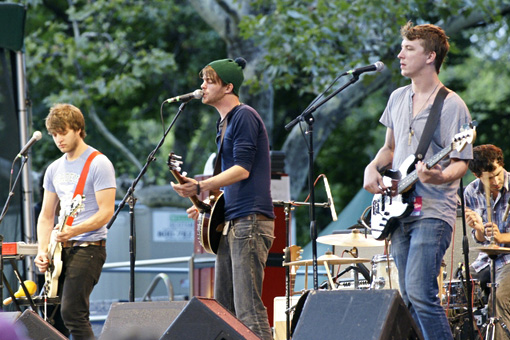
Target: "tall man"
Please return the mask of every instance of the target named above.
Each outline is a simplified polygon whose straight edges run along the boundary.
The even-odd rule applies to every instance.
[[[202,102],[215,107],[220,115],[217,126],[217,140],[222,172],[201,182],[186,177],[187,183],[180,185],[171,183],[175,191],[183,197],[193,196],[203,191],[223,190],[225,201],[225,228],[218,247],[215,269],[215,298],[260,337],[267,340],[272,339],[266,310],[261,299],[264,270],[270,248],[274,238],[274,215],[270,187],[270,167],[269,142],[264,123],[258,113],[251,107],[240,102],[238,95],[244,78],[243,71],[246,61],[240,57],[235,60],[227,59],[213,61],[200,71],[200,75],[203,81],[201,87],[204,92]],[[199,215],[193,207],[188,210],[188,217],[196,219]],[[221,147],[221,139],[223,124],[227,124]]]
[[[65,225],[57,235],[56,241],[61,242],[63,247],[62,254],[63,267],[59,280],[59,295],[61,299],[61,316],[73,339],[95,339],[89,320],[89,298],[93,288],[98,281],[106,258],[105,246],[107,234],[106,224],[114,214],[116,184],[114,167],[105,155],[99,154],[91,161],[83,192],[84,197],[83,210],[75,217],[71,226]],[[69,208],[87,158],[96,150],[85,143],[85,123],[83,115],[77,107],[69,104],[56,104],[51,108],[46,120],[46,128],[57,146],[64,155],[55,161],[47,168],[44,178],[44,196],[37,227],[39,247],[35,262],[41,272],[48,270],[48,246],[54,225],[56,208],[60,204],[60,210]],[[69,333],[65,329],[62,333]]]
[[[391,235],[391,252],[395,260],[399,275],[399,284],[403,299],[426,339],[451,339],[452,335],[445,313],[437,296],[438,292],[437,277],[439,273],[442,259],[451,241],[452,229],[456,219],[456,193],[460,178],[466,173],[473,149],[469,145],[461,153],[454,151],[437,165],[429,169],[421,160],[415,165],[419,179],[412,194],[414,209],[411,215],[400,220],[399,226]],[[449,49],[448,38],[440,27],[428,24],[415,26],[410,22],[401,28],[402,43],[399,57],[402,75],[411,79],[411,84],[395,90],[391,95],[380,122],[387,127],[385,142],[373,161],[365,169],[364,188],[374,194],[383,194],[388,189],[394,190],[385,186],[380,172],[385,168],[398,168],[408,156],[415,153],[437,92],[442,86],[438,76],[441,65]],[[426,160],[451,143],[453,136],[460,131],[461,126],[471,121],[467,107],[459,96],[450,90],[440,113],[440,119],[425,157]]]
[[[473,236],[478,243],[488,244],[493,231],[495,243],[504,247],[510,247],[510,219],[504,220],[506,210],[510,199],[509,182],[509,174],[504,168],[504,159],[502,150],[494,145],[488,144],[478,146],[473,149],[473,161],[469,163],[469,168],[477,178],[467,186],[464,194],[466,207],[466,220],[469,226],[473,228]],[[499,254],[496,259],[496,281],[497,285],[496,296],[496,314],[506,326],[510,328],[510,264],[510,254]],[[481,252],[476,260],[472,265],[476,273],[482,273],[489,265],[489,259],[487,253]],[[501,323],[497,323],[495,339],[510,339],[501,327]],[[487,183],[490,193],[490,201],[488,206],[483,181]],[[492,223],[488,223],[487,207],[491,209],[492,213],[491,219]]]

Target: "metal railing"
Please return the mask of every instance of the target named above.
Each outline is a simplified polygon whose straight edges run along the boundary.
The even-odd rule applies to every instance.
[[[189,285],[189,296],[193,297],[194,277],[194,269],[199,268],[214,267],[215,256],[206,254],[194,254],[190,256],[169,258],[142,260],[135,261],[135,272],[144,273],[177,273],[179,274],[188,273]],[[114,272],[130,272],[130,261],[123,261],[121,262],[117,262],[105,263],[103,267],[103,273]],[[153,267],[157,265],[174,264],[181,264],[185,263],[189,264],[187,268],[179,267]]]

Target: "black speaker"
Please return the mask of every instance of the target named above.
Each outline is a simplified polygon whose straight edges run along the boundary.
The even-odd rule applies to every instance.
[[[193,297],[188,304],[182,311],[162,336],[160,340],[194,340],[198,339],[205,340],[260,340],[260,338],[256,335],[245,325],[214,299],[198,297]]]
[[[159,339],[165,331],[187,304],[187,301],[157,301],[153,302],[131,302],[113,303],[110,308],[108,315],[99,338],[101,340],[134,339]]]
[[[25,328],[29,339],[36,340],[43,340],[47,339],[58,340],[60,339],[65,340],[68,338],[63,335],[51,325],[40,317],[38,314],[31,310],[27,309],[18,318],[15,323],[17,325],[22,324]]]
[[[334,291],[313,291],[309,293],[296,324],[292,339],[301,340],[337,338],[355,340],[419,339],[423,339],[421,333],[397,290],[338,290]]]

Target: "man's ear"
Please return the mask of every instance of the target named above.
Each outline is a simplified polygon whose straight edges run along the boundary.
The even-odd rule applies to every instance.
[[[432,51],[433,52],[429,52],[429,55],[427,59],[428,62],[434,63],[436,56],[436,52]]]
[[[229,94],[233,93],[233,85],[234,84],[230,83],[226,85],[225,90],[225,94]]]

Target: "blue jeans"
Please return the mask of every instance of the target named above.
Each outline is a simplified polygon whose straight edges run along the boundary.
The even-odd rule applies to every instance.
[[[452,229],[448,223],[438,219],[424,219],[409,223],[401,223],[391,236],[391,252],[398,270],[400,290],[404,301],[408,307],[414,319],[420,328],[425,339],[436,340],[453,338],[447,317],[438,297],[438,286],[437,277],[440,271],[442,259],[451,242],[452,234]]]
[[[264,340],[273,340],[272,333],[270,328],[266,309],[261,299],[264,274],[264,270],[270,248],[274,239],[274,221],[268,220],[257,220],[256,215],[250,215],[251,219],[237,222],[228,222],[230,226],[227,235],[221,237],[217,253],[215,269],[215,299],[230,311],[256,334]]]
[[[504,265],[496,271],[496,281],[497,285],[496,290],[496,305],[497,307],[495,316],[500,318],[500,322],[497,323],[495,335],[495,340],[508,339],[507,332],[501,328],[503,323],[510,331],[510,264]],[[489,303],[490,308],[492,308],[492,299],[490,296]]]
[[[86,247],[74,247],[64,248],[62,254],[63,264],[63,270],[59,282],[63,282],[61,293],[61,315],[65,325],[69,330],[73,340],[82,340],[95,339],[89,319],[89,298],[94,286],[98,282],[106,256],[106,249],[102,246],[95,246],[91,245]]]

